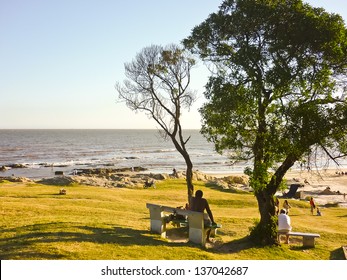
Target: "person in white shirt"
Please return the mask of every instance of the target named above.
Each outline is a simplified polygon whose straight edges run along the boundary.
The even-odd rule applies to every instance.
[[[292,230],[290,217],[287,215],[285,210],[283,209],[281,209],[280,213],[278,216],[278,233],[282,233],[286,234],[286,244],[289,244],[289,235],[288,233]]]

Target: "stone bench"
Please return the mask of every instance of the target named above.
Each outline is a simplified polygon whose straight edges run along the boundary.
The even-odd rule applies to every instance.
[[[280,240],[280,235],[286,235],[288,234],[290,236],[301,236],[303,241],[303,246],[306,247],[315,247],[315,238],[319,238],[321,236],[318,234],[312,233],[294,232],[284,233],[286,232],[280,232],[279,230],[278,235],[278,240]]]
[[[185,216],[186,218],[185,220],[181,219],[172,221],[179,226],[188,226],[189,230],[189,241],[198,244],[205,246],[206,242],[206,234],[207,230],[211,229],[211,233],[210,236],[213,237],[216,233],[217,229],[221,227],[221,225],[214,225],[210,227],[204,227],[204,213],[177,208],[173,207],[147,203],[146,206],[149,210],[150,214],[150,228],[151,232],[158,233],[164,238],[166,238],[166,227],[167,223],[172,222],[167,219],[167,213]]]

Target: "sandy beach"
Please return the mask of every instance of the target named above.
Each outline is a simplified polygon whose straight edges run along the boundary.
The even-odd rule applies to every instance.
[[[335,170],[331,169],[330,171],[329,169],[324,171],[297,171],[293,170],[288,172],[285,177],[288,187],[292,184],[299,184],[303,186],[298,188],[297,192],[304,192],[303,197],[313,197],[315,201],[318,206],[323,207],[328,204],[337,204],[341,207],[347,207],[347,171],[345,175],[337,174]],[[218,178],[222,178],[229,175],[234,176],[245,176],[241,173],[233,173],[231,174],[208,174]],[[282,192],[275,193],[280,197],[283,195]]]
[[[304,186],[298,188],[298,192],[304,192],[304,197],[312,196],[316,202],[317,205],[323,206],[327,204],[334,204],[338,203],[342,207],[347,207],[347,175],[341,174],[337,174],[336,171],[330,170],[325,171],[309,171],[311,172],[305,171],[300,172],[294,171],[289,171],[285,177],[288,185],[298,183],[302,184]]]

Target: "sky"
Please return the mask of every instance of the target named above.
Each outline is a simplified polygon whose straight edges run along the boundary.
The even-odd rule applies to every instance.
[[[222,0],[176,0],[172,1],[158,0],[132,0],[128,1],[114,0],[0,0],[0,129],[154,129],[158,126],[143,113],[136,113],[127,108],[125,104],[117,101],[118,95],[114,87],[115,83],[124,81],[124,63],[131,61],[142,48],[155,44],[164,46],[173,43],[178,44],[189,35],[194,27],[202,22],[212,13],[217,11]],[[185,129],[199,129],[201,125],[198,109],[204,101],[203,96],[204,86],[207,80],[207,72],[202,65],[193,72],[191,88],[197,91],[200,97],[191,110],[183,113],[182,120]],[[310,0],[305,2],[317,7],[324,7],[328,12],[339,13],[347,23],[347,5],[339,0]]]

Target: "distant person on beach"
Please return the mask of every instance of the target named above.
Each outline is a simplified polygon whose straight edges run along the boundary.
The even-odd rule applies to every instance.
[[[172,177],[177,178],[178,178],[178,174],[176,169],[174,167],[173,170]]]
[[[310,204],[311,212],[312,216],[315,208],[316,208],[315,203],[313,199],[313,197],[310,198]]]
[[[215,225],[216,224],[214,220],[212,212],[210,209],[208,202],[204,197],[203,199],[203,193],[201,190],[197,190],[195,193],[195,197],[192,197],[190,208],[190,210],[199,212],[204,213],[205,209],[209,217],[209,219],[205,219],[204,217],[204,225],[207,226]],[[206,242],[210,242],[209,236],[210,237],[211,230],[210,228],[207,232]]]
[[[286,212],[287,216],[289,213],[289,209],[293,207],[287,202],[289,201],[285,200],[283,204],[283,207]]]
[[[278,233],[282,233],[286,234],[286,244],[289,244],[289,235],[288,233],[292,230],[291,221],[290,217],[286,214],[286,210],[285,209],[281,209],[280,213],[278,216]],[[279,239],[278,241],[280,241]]]

